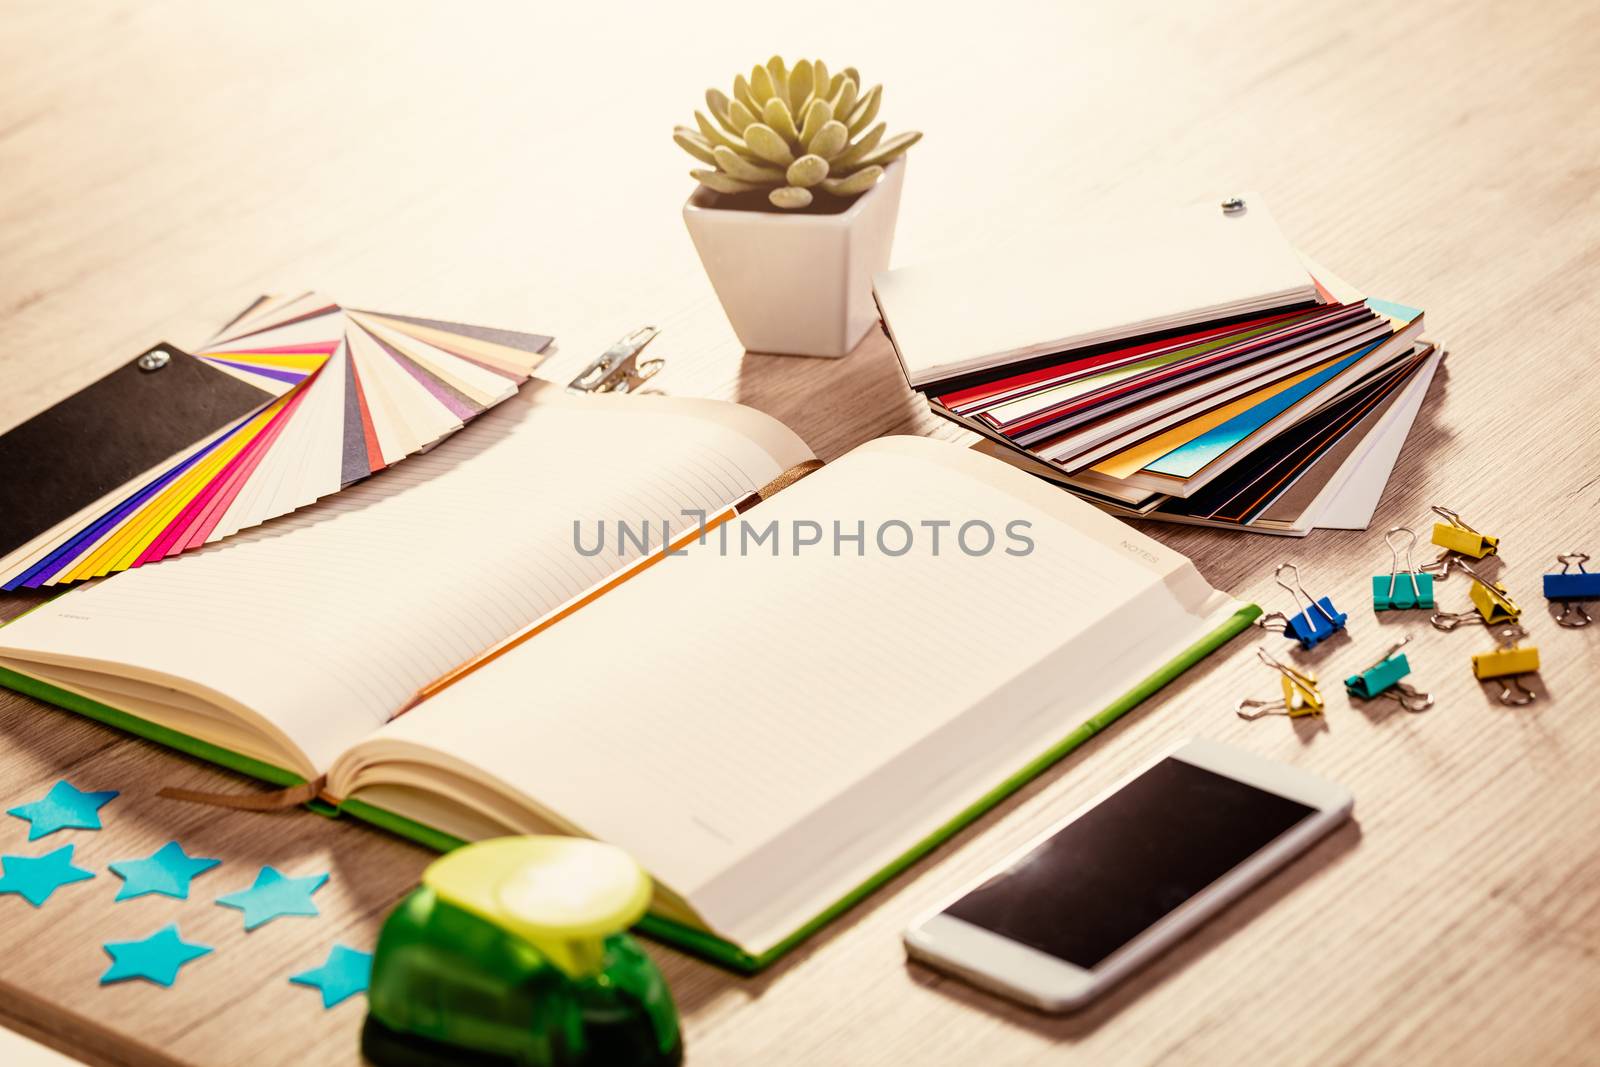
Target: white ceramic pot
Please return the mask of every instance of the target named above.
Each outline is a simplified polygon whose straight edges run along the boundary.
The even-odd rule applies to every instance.
[[[733,210],[709,206],[715,195],[699,188],[684,205],[684,217],[699,256],[735,332],[746,350],[768,353],[834,357],[847,355],[878,320],[871,289],[872,275],[888,268],[905,167],[904,157],[889,165],[879,183],[838,214],[802,214],[779,211]]]

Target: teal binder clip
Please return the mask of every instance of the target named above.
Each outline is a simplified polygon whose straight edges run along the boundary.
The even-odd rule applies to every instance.
[[[1546,598],[1562,605],[1562,610],[1555,620],[1561,627],[1580,628],[1589,625],[1593,619],[1579,601],[1600,599],[1600,572],[1588,572],[1583,565],[1591,558],[1585,553],[1558,554],[1557,561],[1563,566],[1561,571],[1543,575],[1543,591]]]
[[[1434,704],[1434,696],[1416,690],[1402,681],[1411,671],[1407,656],[1400,651],[1410,640],[1409,636],[1390,647],[1379,660],[1363,671],[1345,679],[1346,692],[1365,701],[1381,697],[1393,699],[1409,712],[1422,712]]]
[[[1385,541],[1391,549],[1392,571],[1387,577],[1379,575],[1372,578],[1373,608],[1378,611],[1423,608],[1431,610],[1435,605],[1432,574],[1419,571],[1412,560],[1412,550],[1417,541],[1417,534],[1408,527],[1396,526],[1386,532]],[[1400,549],[1394,540],[1397,533],[1409,538],[1405,546],[1405,570],[1400,567]]]
[[[1294,563],[1284,563],[1275,569],[1274,575],[1278,585],[1286,590],[1294,599],[1297,611],[1293,616],[1275,612],[1259,616],[1256,625],[1285,634],[1300,644],[1302,648],[1310,650],[1334,634],[1345,629],[1348,616],[1337,610],[1328,597],[1315,598],[1305,591]],[[1282,578],[1283,571],[1290,571],[1294,577],[1292,586]]]

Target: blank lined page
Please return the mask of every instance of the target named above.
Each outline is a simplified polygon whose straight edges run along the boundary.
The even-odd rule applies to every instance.
[[[764,546],[741,556],[736,525],[725,555],[716,536],[661,564],[383,729],[378,736],[432,749],[483,771],[593,835],[626,847],[724,934],[755,939],[831,888],[801,883],[828,873],[827,867],[864,842],[866,862],[880,865],[896,854],[867,839],[891,821],[896,832],[940,817],[940,793],[964,794],[968,764],[992,787],[997,759],[1009,772],[1075,726],[1191,641],[1218,600],[1186,560],[1042,482],[950,443],[895,437],[870,442],[745,515],[755,532],[777,523],[779,555]],[[980,730],[953,750],[958,766],[947,774],[933,758],[905,758],[959,728]],[[961,551],[957,531],[968,520],[985,520],[997,533],[996,549],[978,556]],[[876,531],[897,520],[915,529],[914,545],[905,555],[889,555],[877,545]],[[1006,526],[1016,519],[1030,522],[1031,555],[1007,555]],[[793,525],[812,521],[824,528],[824,544],[794,553]],[[832,554],[833,522],[852,532],[862,522],[867,542]],[[937,555],[924,521],[945,521]],[[898,765],[913,775],[933,770],[932,779],[909,788]],[[885,542],[894,553],[905,539],[896,527]],[[1051,662],[1064,649],[1073,650],[1074,663]],[[865,788],[861,803],[835,803]]]
[[[596,547],[596,521],[625,522],[654,548],[666,523],[673,530],[694,524],[684,510],[713,511],[743,497],[810,453],[792,433],[759,413],[716,402],[644,397],[569,397],[551,385],[535,385],[431,452],[413,458],[321,504],[189,557],[134,570],[65,596],[0,630],[0,655],[44,660],[53,655],[130,664],[217,691],[262,715],[290,736],[320,773],[341,750],[385,722],[416,690],[599,582],[642,551],[634,539],[622,546],[610,535],[599,553],[585,557],[574,545],[574,522],[581,523],[585,548]]]

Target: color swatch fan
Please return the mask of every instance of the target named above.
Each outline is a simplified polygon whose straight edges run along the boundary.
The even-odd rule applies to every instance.
[[[1366,528],[1444,353],[1422,338],[1422,310],[1368,296],[1300,255],[1282,234],[1260,197],[1252,194],[1161,213],[1142,210],[1116,221],[1097,212],[1078,226],[998,244],[990,255],[881,272],[873,281],[886,329],[912,387],[925,393],[932,411],[984,436],[979,448],[1125,517],[1300,537],[1317,528]]]
[[[551,337],[342,307],[317,293],[289,297],[261,297],[192,355],[163,344],[0,438],[0,589],[36,588],[86,580],[176,555],[298,509],[432,446],[516,392],[542,359]]]

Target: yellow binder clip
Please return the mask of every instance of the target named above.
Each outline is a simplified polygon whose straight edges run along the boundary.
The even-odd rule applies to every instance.
[[[1499,538],[1481,533],[1465,522],[1456,511],[1439,506],[1432,506],[1431,511],[1448,521],[1434,524],[1431,542],[1444,550],[1435,561],[1421,569],[1435,572],[1438,581],[1447,578],[1453,565],[1460,566],[1462,556],[1478,559],[1497,554]]]
[[[1474,675],[1479,680],[1498,680],[1500,684],[1500,702],[1510,706],[1522,706],[1533,702],[1537,695],[1520,682],[1521,676],[1538,672],[1540,665],[1538,648],[1531,646],[1520,646],[1516,638],[1528,636],[1528,632],[1518,623],[1503,627],[1496,636],[1501,642],[1509,638],[1510,643],[1489,652],[1474,654],[1471,658]]]
[[[1261,661],[1279,673],[1282,697],[1276,700],[1243,699],[1236,707],[1236,713],[1242,718],[1252,721],[1267,715],[1284,715],[1294,718],[1306,716],[1319,716],[1323,714],[1324,702],[1317,685],[1315,674],[1298,670],[1275,659],[1262,648],[1258,647],[1257,654]]]
[[[1522,609],[1509,595],[1503,583],[1491,581],[1480,574],[1467,563],[1458,560],[1453,564],[1475,580],[1468,596],[1475,610],[1467,613],[1436,612],[1429,618],[1435,628],[1449,632],[1461,624],[1479,624],[1492,626],[1515,621],[1520,617]]]

